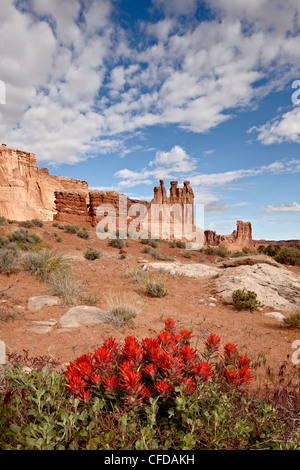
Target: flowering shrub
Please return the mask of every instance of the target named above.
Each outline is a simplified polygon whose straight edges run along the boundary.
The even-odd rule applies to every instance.
[[[148,404],[151,397],[164,400],[169,399],[175,399],[178,393],[190,396],[200,389],[202,385],[210,381],[214,381],[225,387],[231,387],[240,391],[246,391],[251,381],[252,376],[249,359],[239,354],[235,345],[230,343],[225,345],[223,355],[220,352],[220,338],[212,333],[206,340],[203,353],[199,354],[191,345],[191,332],[185,329],[178,332],[174,320],[166,319],[164,330],[155,338],[144,338],[140,344],[134,336],[126,337],[123,347],[113,338],[106,339],[100,347],[92,353],[85,354],[69,364],[66,371],[67,387],[76,397],[85,402],[94,395],[111,400],[120,401],[125,405]]]

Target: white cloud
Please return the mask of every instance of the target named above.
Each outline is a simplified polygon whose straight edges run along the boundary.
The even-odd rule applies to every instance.
[[[155,0],[154,4],[164,13],[158,22],[150,20],[136,24],[141,34],[134,37],[115,20],[113,4],[110,0],[78,0],[62,2],[58,0],[35,0],[19,2],[2,0],[0,4],[0,29],[1,79],[6,83],[7,103],[0,111],[0,134],[4,136],[8,145],[28,149],[36,153],[38,160],[56,163],[74,163],[92,154],[119,150],[124,156],[127,135],[154,125],[173,124],[189,131],[204,133],[232,118],[239,110],[253,105],[261,96],[285,85],[300,72],[299,25],[299,0],[253,0],[247,3],[234,0],[213,0],[206,3],[218,16],[198,23],[193,15],[200,2],[193,0],[180,1]],[[261,142],[277,142],[284,140],[299,142],[299,107],[277,120],[259,128]],[[153,175],[171,175],[171,166],[153,164]],[[189,161],[194,169],[192,158],[171,165],[174,173],[184,171]],[[259,87],[255,86],[260,78],[266,79],[266,85]],[[226,180],[234,179],[234,175],[227,174]],[[213,181],[212,175],[207,179]]]
[[[264,213],[270,214],[277,213],[299,212],[300,212],[300,204],[296,202],[294,202],[290,204],[274,205],[270,205],[265,209]]]
[[[278,144],[286,142],[300,143],[300,107],[298,106],[289,111],[282,114],[282,116],[276,118],[259,127],[254,126],[248,131],[249,133],[255,131],[258,133],[258,140],[266,145],[274,144]]]

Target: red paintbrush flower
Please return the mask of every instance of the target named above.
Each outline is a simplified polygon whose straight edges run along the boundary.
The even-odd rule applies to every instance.
[[[176,330],[176,325],[174,320],[170,318],[169,317],[166,321],[165,319],[165,331],[170,332],[168,333],[174,334]]]
[[[100,373],[103,375],[110,375],[113,369],[113,366],[112,351],[105,346],[102,346],[95,350],[94,355],[93,361],[95,369]]]
[[[151,379],[154,380],[157,372],[157,369],[153,364],[149,363],[151,364],[147,364],[146,367],[143,368],[143,371],[150,376]]]
[[[220,344],[220,337],[215,334],[210,334],[207,339],[205,343],[205,347],[208,353],[209,352],[211,354],[216,352],[219,350]]]
[[[184,345],[186,346],[181,347],[179,351],[180,356],[183,360],[185,364],[191,364],[194,360],[196,356],[194,351],[190,346]]]
[[[167,380],[163,380],[161,379],[157,381],[154,387],[154,388],[162,397],[166,398],[168,397],[170,392],[174,389],[173,388],[169,383]]]
[[[122,385],[122,387],[127,394],[130,395],[139,395],[143,388],[143,384],[142,386],[141,379],[142,377],[140,372],[133,369],[132,365],[130,362],[126,362],[121,365],[120,370]]]
[[[225,345],[224,349],[224,353],[225,361],[228,363],[233,361],[237,359],[239,356],[236,345],[232,343],[229,343]]]
[[[68,388],[76,395],[77,395],[81,394],[85,387],[86,383],[81,377],[75,376],[69,382],[69,384],[67,384],[67,388]]]
[[[250,359],[246,356],[241,356],[239,357],[238,366],[240,369],[245,367],[248,368],[249,368],[250,364]]]
[[[110,393],[115,393],[119,385],[119,382],[116,376],[117,375],[113,375],[104,379],[103,380],[105,390]]]
[[[202,381],[200,382],[205,382],[209,380],[210,379],[212,375],[211,366],[209,363],[205,362],[199,362],[199,363],[195,365],[193,369],[194,371],[195,377],[196,379]]]
[[[79,396],[79,399],[85,402],[86,403],[90,397],[90,390],[82,390]]]
[[[196,390],[196,386],[192,378],[188,378],[184,377],[178,383],[178,385],[181,385],[183,383],[185,384],[184,393],[188,395],[192,395]]]
[[[129,336],[125,338],[125,343],[123,349],[123,358],[132,362],[132,366],[133,365],[137,367],[139,366],[143,358],[143,351],[138,342],[136,338],[132,336]]]

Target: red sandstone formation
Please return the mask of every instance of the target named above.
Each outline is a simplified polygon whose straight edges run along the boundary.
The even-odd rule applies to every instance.
[[[37,169],[35,154],[7,147],[3,143],[0,149],[0,215],[15,220],[20,221],[35,218],[39,218],[43,220],[52,220],[55,213],[54,192],[66,190],[79,191],[87,194],[88,190],[88,182],[65,177],[49,175],[48,168]]]
[[[70,178],[50,175],[47,168],[37,169],[35,154],[7,147],[4,143],[0,148],[0,215],[19,221],[35,218],[39,218],[43,220],[53,220],[64,221],[68,223],[85,224],[89,223],[95,227],[105,214],[97,215],[97,209],[105,204],[114,207],[117,221],[117,229],[124,230],[137,217],[141,217],[139,212],[130,214],[130,209],[133,204],[140,204],[146,208],[147,216],[141,224],[148,222],[150,228],[151,216],[151,204],[165,205],[162,211],[163,215],[169,211],[168,206],[176,206],[182,209],[186,204],[192,206],[192,226],[194,230],[194,194],[189,181],[184,181],[183,188],[178,188],[178,181],[171,181],[170,192],[168,196],[162,179],[160,185],[154,188],[154,196],[151,202],[130,199],[119,193],[111,191],[89,191],[88,182]],[[230,235],[220,235],[208,230],[204,232],[204,244],[214,246],[222,245],[231,251],[244,248],[254,249],[254,243],[252,239],[252,231],[250,222],[237,221],[237,229]],[[171,210],[171,225],[177,217]],[[119,221],[123,222],[124,227],[119,227]],[[172,227],[170,231],[172,237]],[[161,223],[159,218],[158,225]]]
[[[237,229],[233,231],[231,235],[219,235],[214,231],[206,230],[204,233],[204,244],[211,246],[219,246],[221,245],[231,251],[238,250],[242,250],[244,247],[254,251],[255,247],[252,238],[252,227],[250,222],[237,221]]]

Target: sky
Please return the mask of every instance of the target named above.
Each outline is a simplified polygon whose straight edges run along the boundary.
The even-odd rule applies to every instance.
[[[220,234],[229,234],[235,229],[237,220],[251,221],[254,239],[280,240],[300,239],[300,1],[293,0],[63,0],[0,0],[0,82],[2,93],[0,108],[0,129],[1,143],[36,154],[38,168],[49,167],[50,173],[87,180],[90,188],[118,191],[132,198],[152,200],[154,188],[162,178],[168,191],[172,180],[177,180],[180,187],[186,179],[190,181],[195,195],[195,205],[204,206],[204,228],[214,230]],[[5,104],[2,96],[5,87]]]

